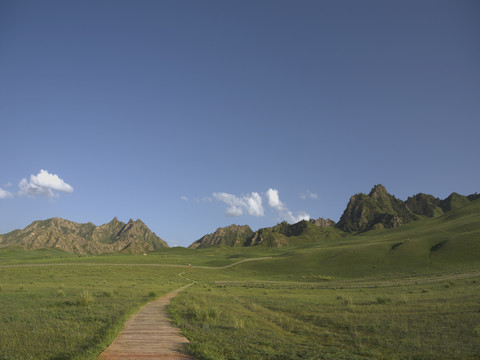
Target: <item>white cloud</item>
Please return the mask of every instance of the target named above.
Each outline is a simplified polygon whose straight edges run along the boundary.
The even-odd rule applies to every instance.
[[[260,195],[256,192],[252,192],[251,195],[246,197],[247,206],[247,210],[250,215],[257,216],[264,216],[264,211],[262,203],[262,199]]]
[[[309,214],[305,212],[302,212],[295,216],[294,216],[292,212],[288,210],[287,210],[281,214],[286,221],[293,224],[298,222],[302,220],[308,220],[311,218]]]
[[[318,195],[317,194],[312,192],[309,190],[307,190],[305,195],[303,192],[300,196],[301,199],[306,200],[307,198],[314,199],[314,200],[318,199]]]
[[[180,199],[187,202],[189,201],[189,198],[186,196],[181,196]]]
[[[318,195],[317,194],[312,192],[309,190],[307,190],[308,196],[312,199],[317,199],[318,197]]]
[[[262,199],[260,195],[256,192],[252,192],[251,194],[240,197],[232,194],[221,192],[223,193],[213,193],[213,197],[217,200],[223,202],[229,206],[226,211],[226,216],[240,216],[244,214],[244,211],[253,216],[264,216],[264,209],[262,203]]]
[[[226,209],[226,215],[230,217],[235,217],[240,216],[243,214],[243,210],[241,208],[234,205],[233,205]]]
[[[3,186],[5,187],[11,187],[12,185],[12,183],[8,182],[8,183]]]
[[[285,220],[290,223],[294,223],[298,222],[302,220],[306,220],[310,219],[309,214],[303,212],[295,216],[286,206],[280,199],[278,194],[278,190],[270,188],[266,193],[267,200],[270,207],[278,211],[279,215],[282,220]]]
[[[268,203],[269,206],[278,210],[283,210],[285,209],[285,205],[280,201],[278,193],[278,190],[271,188],[267,190],[266,195]]]
[[[13,194],[12,193],[1,188],[0,189],[0,199],[9,198],[13,197]]]
[[[18,194],[23,195],[31,196],[40,195],[48,197],[53,197],[58,196],[54,191],[69,193],[73,193],[73,187],[65,182],[55,174],[51,174],[47,171],[42,169],[37,175],[30,175],[30,179],[29,181],[25,178],[21,180],[18,186],[20,190]]]
[[[213,193],[213,198],[228,205],[226,212],[227,216],[235,217],[247,214],[254,216],[264,216],[264,208],[262,204],[262,197],[259,193],[255,192],[245,196],[240,197],[233,194],[221,192],[223,193]],[[265,193],[265,198],[268,206],[276,211],[281,220],[285,220],[290,223],[295,223],[304,220],[310,219],[309,214],[302,212],[295,216],[280,199],[279,196],[278,190],[270,188]]]

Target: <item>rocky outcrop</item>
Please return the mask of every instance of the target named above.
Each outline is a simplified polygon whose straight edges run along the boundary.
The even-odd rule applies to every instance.
[[[335,226],[336,223],[333,220],[329,219],[324,219],[320,217],[321,218],[315,219],[310,219],[309,221],[315,225],[319,227],[328,227]]]
[[[330,219],[325,220],[321,218],[316,220],[312,219],[309,221],[303,220],[294,224],[290,224],[285,221],[271,227],[262,228],[254,233],[249,226],[245,226],[231,225],[227,227],[217,229],[214,233],[206,235],[192,244],[189,248],[200,248],[219,245],[235,247],[240,246],[255,246],[276,247],[289,246],[291,240],[305,233],[310,228],[317,232],[322,231],[321,228],[333,227],[335,223]]]
[[[364,231],[372,229],[387,228],[396,227],[418,219],[418,216],[402,201],[389,194],[383,185],[377,185],[372,188],[371,192],[367,195],[361,193],[352,196],[336,227],[340,229],[349,232]]]
[[[419,194],[409,197],[405,202],[409,209],[413,211],[414,213],[430,217],[441,215],[444,213],[442,207],[442,200],[431,195],[420,193]]]
[[[454,192],[444,200],[442,200],[431,195],[420,193],[410,197],[404,202],[389,194],[383,185],[377,185],[372,188],[371,192],[367,195],[361,193],[352,196],[348,205],[342,216],[335,227],[348,232],[364,231],[372,229],[394,228],[412,221],[418,220],[425,216],[430,217],[439,216],[453,209],[459,208],[464,206],[475,200],[480,198],[479,194],[474,194],[467,196],[460,195]]]
[[[222,228],[218,228],[214,233],[208,234],[199,239],[189,246],[191,248],[199,248],[211,246],[215,245],[236,246],[244,246],[247,240],[253,237],[254,233],[251,228],[247,225],[242,226],[236,225],[232,225]]]
[[[46,220],[34,222],[22,230],[16,230],[0,236],[0,247],[13,246],[20,246],[27,249],[50,248],[57,248],[68,252],[84,254],[106,253],[124,251],[122,252],[140,253],[151,251],[164,247],[168,247],[167,243],[150,230],[141,220],[129,220],[126,224],[115,218],[107,224],[97,226],[92,223],[81,224],[59,218],[52,218]]]

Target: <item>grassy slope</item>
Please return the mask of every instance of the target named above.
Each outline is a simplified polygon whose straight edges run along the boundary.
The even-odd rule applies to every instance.
[[[480,264],[480,201],[477,200],[460,209],[453,210],[445,215],[434,218],[427,218],[395,229],[377,230],[341,238],[337,237],[321,237],[315,242],[306,245],[284,249],[283,254],[277,256],[269,262],[239,264],[248,274],[275,279],[295,279],[309,273],[340,278],[376,277],[391,273],[402,274],[415,274],[433,272]]]

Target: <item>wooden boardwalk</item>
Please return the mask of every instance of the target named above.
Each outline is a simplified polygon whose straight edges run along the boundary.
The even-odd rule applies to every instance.
[[[170,302],[178,293],[191,285],[189,284],[170,293],[144,306],[126,322],[124,327],[112,343],[103,353],[99,355],[99,359],[104,360],[116,360],[178,359],[193,360],[194,358],[186,354],[186,345],[189,343],[187,339],[181,335],[180,330],[172,325],[166,313],[166,307]]]

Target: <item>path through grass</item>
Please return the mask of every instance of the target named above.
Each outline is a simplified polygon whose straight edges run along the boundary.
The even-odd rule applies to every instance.
[[[92,359],[111,342],[129,315],[142,305],[185,284],[185,280],[177,276],[179,269],[163,267],[112,266],[44,266],[40,267],[16,267],[0,269],[0,360],[35,359]]]

